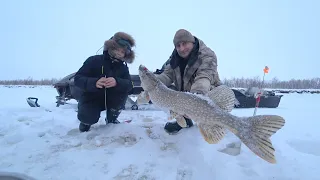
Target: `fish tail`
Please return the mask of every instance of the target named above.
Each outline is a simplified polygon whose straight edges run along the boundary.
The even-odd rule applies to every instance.
[[[271,136],[284,126],[285,122],[284,118],[280,116],[276,115],[258,115],[256,116],[249,117],[245,120],[249,123],[250,130],[241,132],[239,137],[246,146],[254,153],[266,161],[270,163],[274,164],[276,163],[276,159],[274,154],[275,150],[270,139]]]

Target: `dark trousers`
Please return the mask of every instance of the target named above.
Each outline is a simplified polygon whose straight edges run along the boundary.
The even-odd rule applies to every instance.
[[[113,121],[117,119],[125,105],[128,95],[126,94],[121,94],[116,92],[110,91],[109,92],[107,88],[106,108],[105,105],[105,98],[104,96],[95,100],[85,101],[87,100],[82,100],[80,99],[78,103],[78,112],[77,117],[79,121],[85,124],[90,125],[94,124],[98,122],[102,111],[106,110],[107,114],[106,121]]]

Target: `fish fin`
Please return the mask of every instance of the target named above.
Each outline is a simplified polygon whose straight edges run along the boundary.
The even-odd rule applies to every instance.
[[[241,134],[241,132],[239,132],[240,136],[239,137],[246,146],[258,156],[270,163],[274,164],[276,163],[276,159],[274,154],[275,150],[270,139],[271,136],[284,126],[285,122],[284,118],[280,116],[276,115],[259,115],[251,117],[245,119],[249,121],[250,128],[250,132],[244,132],[247,134]]]
[[[137,104],[148,104],[150,100],[148,93],[146,91],[142,91],[137,97]]]
[[[179,116],[179,114],[171,110],[169,110],[169,118],[170,120],[174,119]]]
[[[171,110],[169,110],[169,113],[168,120],[171,120],[175,118],[176,114],[177,113],[175,113]]]
[[[234,92],[233,93],[232,89],[225,85],[221,85],[214,88],[210,91],[208,92],[207,96],[216,104],[223,110],[227,112],[231,112],[234,107],[236,100]]]
[[[170,114],[168,120],[176,119],[177,122],[180,126],[184,128],[188,126],[187,125],[185,118],[181,115],[177,114],[179,113],[174,112],[171,110],[170,109]]]
[[[209,125],[204,124],[200,123],[199,122],[198,127],[202,136],[205,140],[207,142],[210,144],[215,144],[222,140],[225,135],[225,129],[221,126],[217,124]]]
[[[187,125],[185,118],[181,115],[179,115],[175,117],[177,122],[180,126],[184,128],[188,126]]]

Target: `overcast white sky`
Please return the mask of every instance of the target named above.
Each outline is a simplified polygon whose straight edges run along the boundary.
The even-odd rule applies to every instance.
[[[320,77],[319,62],[320,22],[320,1],[277,0],[261,1],[252,0],[234,1],[175,0],[149,1],[144,0],[136,1],[128,0],[120,1],[92,0],[46,1],[24,0],[1,1],[0,12],[1,30],[0,59],[0,79],[22,79],[30,77],[34,79],[49,78],[60,78],[78,70],[87,57],[94,55],[103,44],[105,40],[110,38],[116,31],[124,31],[132,35],[136,39],[137,45],[136,49],[137,57],[134,63],[129,65],[131,74],[137,74],[138,65],[143,64],[150,69],[160,68],[170,55],[174,47],[172,41],[175,32],[181,28],[185,28],[202,40],[218,55],[218,68],[221,78],[263,76],[263,69],[266,64],[271,68],[265,80],[277,77],[281,80],[287,80],[293,78],[305,78]]]

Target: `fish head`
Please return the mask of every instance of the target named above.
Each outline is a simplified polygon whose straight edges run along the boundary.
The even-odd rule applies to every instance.
[[[159,81],[154,73],[148,70],[144,65],[140,65],[139,68],[139,75],[141,83],[142,88],[146,91],[150,91],[154,90],[157,86],[159,82]]]

